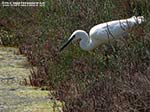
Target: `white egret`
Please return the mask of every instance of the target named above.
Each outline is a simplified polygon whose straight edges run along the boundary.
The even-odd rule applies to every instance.
[[[140,24],[145,21],[143,16],[139,16],[137,17],[133,16],[133,17],[126,19],[116,20],[100,24],[97,25],[92,28],[91,29],[89,33],[89,34],[82,30],[78,30],[74,31],[70,37],[67,41],[60,49],[61,52],[71,41],[82,39],[80,41],[80,46],[82,49],[87,51],[92,50],[102,43],[106,42],[107,41],[109,40],[107,39],[120,38],[124,36],[122,35],[126,35],[128,34],[128,30],[129,30],[135,26],[135,25]]]

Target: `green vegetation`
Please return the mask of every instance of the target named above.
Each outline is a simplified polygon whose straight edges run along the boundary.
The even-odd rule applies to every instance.
[[[65,103],[64,104],[63,112],[71,111],[80,112],[123,112],[127,111],[148,112],[150,104],[149,102],[150,94],[149,88],[150,88],[150,46],[150,7],[149,0],[107,0],[99,1],[101,0],[86,0],[82,1],[78,0],[45,0],[46,3],[46,7],[36,8],[31,7],[29,8],[0,8],[0,16],[1,20],[0,23],[3,30],[8,32],[10,38],[2,38],[2,40],[8,40],[8,45],[18,45],[20,49],[21,53],[23,53],[27,56],[30,63],[38,68],[37,70],[32,70],[30,78],[30,84],[36,86],[45,87],[51,91],[56,91],[52,93],[55,98]],[[142,25],[137,27],[131,32],[129,37],[126,39],[115,40],[102,45],[98,48],[90,52],[82,51],[79,47],[78,43],[71,45],[61,53],[58,50],[62,44],[70,35],[75,29],[82,29],[87,31],[96,24],[111,20],[131,17],[131,16],[143,15],[147,21]],[[111,44],[112,48],[107,47]],[[2,35],[6,35],[6,33],[2,33]]]
[[[1,60],[0,67],[0,95],[1,107],[0,111],[9,112],[27,112],[25,111],[32,112],[47,112],[51,111],[52,112],[56,112],[53,107],[57,105],[56,104],[60,107],[61,106],[59,102],[57,102],[54,106],[54,102],[52,100],[48,99],[49,95],[49,92],[45,90],[42,90],[38,88],[32,87],[27,87],[21,84],[24,80],[24,79],[29,77],[31,68],[30,67],[28,62],[27,64],[27,60],[26,57],[23,56],[18,54],[19,53],[17,48],[7,47],[2,47],[1,45],[0,50],[0,62]]]

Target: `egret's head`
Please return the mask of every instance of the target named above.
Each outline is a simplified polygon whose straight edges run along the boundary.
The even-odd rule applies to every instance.
[[[83,32],[82,30],[77,30],[73,32],[73,33],[64,44],[60,49],[60,51],[61,51],[70,44],[70,43],[78,40],[81,39]]]

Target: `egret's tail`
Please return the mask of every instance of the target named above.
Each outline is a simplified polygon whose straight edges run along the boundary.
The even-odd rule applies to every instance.
[[[136,16],[138,17],[134,16],[130,18],[132,19],[131,20],[134,22],[136,22],[136,24],[140,24],[144,22],[145,20],[144,21],[144,16]]]
[[[138,16],[137,18],[138,24],[140,24],[144,22],[145,20],[144,21],[144,16]]]

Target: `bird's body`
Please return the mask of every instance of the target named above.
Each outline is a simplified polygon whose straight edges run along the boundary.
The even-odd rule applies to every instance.
[[[72,40],[76,40],[81,39],[80,44],[80,46],[82,49],[87,51],[92,50],[98,46],[102,43],[103,43],[109,40],[109,39],[113,39],[114,37],[114,39],[123,37],[123,36],[128,34],[128,30],[129,30],[135,26],[135,25],[140,24],[144,21],[144,17],[142,16],[137,17],[133,16],[133,17],[127,19],[117,20],[112,21],[100,24],[97,25],[92,28],[91,29],[89,33],[89,36],[86,32],[82,30],[77,30],[74,32],[73,33],[68,40],[61,48],[60,50],[64,49]]]

